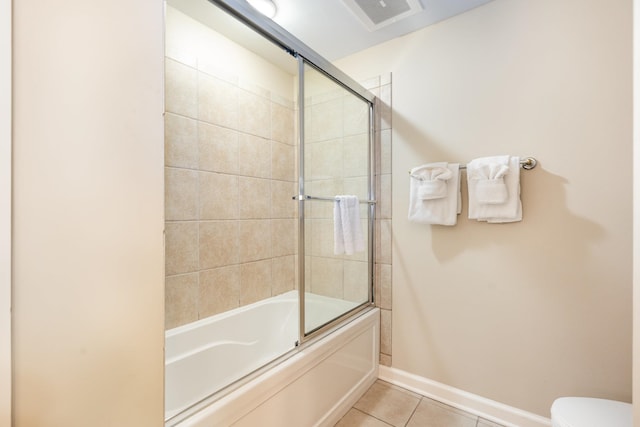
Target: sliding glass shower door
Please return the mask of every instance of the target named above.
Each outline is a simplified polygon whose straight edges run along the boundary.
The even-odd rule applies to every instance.
[[[300,163],[302,173],[300,187],[304,208],[301,212],[304,240],[303,254],[304,310],[302,330],[307,335],[329,322],[370,301],[372,276],[372,251],[369,242],[373,235],[370,221],[373,211],[371,166],[371,105],[306,61],[301,61],[300,70],[303,79],[300,103],[303,107],[300,120],[303,126]]]
[[[173,425],[300,350],[306,341],[323,333],[346,318],[371,304],[373,252],[372,107],[374,96],[285,31],[240,0],[166,0],[165,220],[165,305],[166,309],[165,412],[166,425]]]

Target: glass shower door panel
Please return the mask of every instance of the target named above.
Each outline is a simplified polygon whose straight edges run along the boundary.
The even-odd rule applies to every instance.
[[[307,197],[305,210],[305,333],[309,333],[355,308],[369,301],[370,281],[368,235],[370,174],[370,141],[369,104],[310,65],[304,64],[304,192]],[[342,233],[336,227],[336,214],[345,211],[335,199],[339,196],[357,196],[359,203],[355,212],[343,219],[360,226],[362,245],[350,255],[341,250]]]

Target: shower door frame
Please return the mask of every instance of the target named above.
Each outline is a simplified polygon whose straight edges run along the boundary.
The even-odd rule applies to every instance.
[[[374,238],[375,220],[375,152],[374,148],[376,115],[374,95],[308,46],[278,25],[255,10],[247,2],[240,0],[208,0],[296,58],[298,62],[298,110],[299,114],[298,139],[299,158],[298,193],[291,198],[298,201],[299,213],[298,287],[299,291],[299,318],[300,326],[297,347],[331,330],[347,318],[358,312],[375,305],[375,297],[373,280],[375,260],[375,242]],[[304,184],[304,76],[303,68],[306,63],[369,105],[369,152],[368,159],[369,165],[368,202],[369,206],[368,227],[368,300],[324,325],[308,333],[305,332],[304,293],[305,289],[304,206],[305,201]]]
[[[374,102],[362,97],[358,93],[353,91],[339,80],[298,53],[298,101],[299,176],[298,195],[293,197],[298,200],[299,227],[298,232],[298,262],[299,304],[300,308],[299,317],[299,342],[304,343],[324,333],[333,326],[350,317],[353,313],[374,305],[374,286],[373,288],[375,245],[374,235],[375,219],[375,176],[374,172],[375,160],[374,140],[375,136],[375,117]],[[346,89],[368,105],[368,175],[368,200],[359,202],[368,204],[368,286],[368,300],[316,329],[306,332],[305,299],[306,278],[305,257],[305,203],[310,200],[305,192],[305,106],[305,66],[309,66],[341,87]]]

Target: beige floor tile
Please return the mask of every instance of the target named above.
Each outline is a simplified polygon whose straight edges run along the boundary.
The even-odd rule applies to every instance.
[[[388,427],[388,424],[358,410],[352,408],[334,427]]]
[[[378,379],[346,415],[337,423],[334,427],[374,427],[395,426],[418,427],[505,427],[501,425],[447,405],[385,382]]]
[[[419,395],[378,380],[372,386],[356,404],[354,407],[383,421],[394,426],[405,426],[420,401]]]
[[[408,427],[476,427],[477,417],[463,412],[443,404],[439,403],[427,398],[423,398],[418,405],[407,426]]]
[[[498,424],[491,421],[480,418],[478,421],[477,427],[504,427],[500,424]]]

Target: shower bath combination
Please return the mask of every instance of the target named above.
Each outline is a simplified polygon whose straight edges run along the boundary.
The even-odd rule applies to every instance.
[[[169,426],[210,425],[212,418],[219,425],[273,425],[296,420],[296,426],[336,422],[377,377],[379,350],[379,311],[373,305],[374,225],[375,201],[374,181],[375,97],[284,30],[239,0],[168,0],[166,10],[166,139],[165,143],[166,289],[165,423]],[[365,250],[349,255],[334,253],[333,208],[337,194],[358,196]]]

